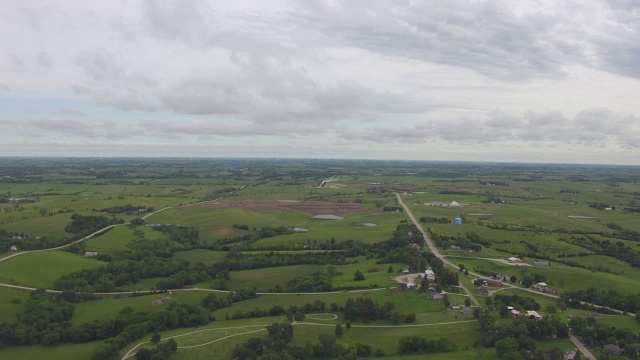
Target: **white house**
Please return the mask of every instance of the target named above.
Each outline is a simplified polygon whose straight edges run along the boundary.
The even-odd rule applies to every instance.
[[[429,269],[425,271],[425,275],[427,280],[430,281],[434,281],[436,280],[436,276],[435,273],[431,270]]]

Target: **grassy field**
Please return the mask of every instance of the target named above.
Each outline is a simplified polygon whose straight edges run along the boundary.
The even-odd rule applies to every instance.
[[[551,287],[561,292],[589,288],[637,293],[640,283],[640,271],[616,252],[600,244],[613,244],[634,253],[640,251],[640,242],[634,232],[640,232],[639,214],[626,208],[636,208],[640,189],[640,175],[638,168],[467,163],[463,164],[317,160],[194,159],[110,159],[0,160],[0,174],[10,174],[11,178],[1,177],[0,240],[21,245],[15,235],[71,237],[64,229],[73,214],[100,215],[108,208],[127,205],[169,209],[148,217],[144,222],[194,226],[199,230],[198,248],[175,252],[170,256],[206,266],[222,262],[229,251],[251,254],[274,250],[283,253],[320,251],[320,245],[355,240],[368,244],[388,240],[400,222],[407,219],[407,213],[382,210],[384,206],[397,206],[395,192],[400,194],[417,217],[464,217],[464,224],[426,224],[439,238],[453,237],[465,239],[472,233],[481,239],[482,252],[454,251],[448,246],[458,240],[444,241],[441,251],[453,261],[472,270],[517,276],[542,274]],[[385,351],[387,359],[419,359],[427,356],[396,356],[397,341],[401,336],[420,335],[430,338],[445,336],[457,342],[460,351],[449,354],[429,354],[428,359],[496,359],[495,349],[473,349],[478,336],[478,323],[440,324],[469,320],[473,317],[445,308],[443,302],[430,300],[426,292],[387,289],[339,292],[331,294],[263,295],[214,312],[217,322],[195,329],[182,329],[163,332],[163,337],[191,333],[175,339],[181,347],[175,359],[229,358],[232,347],[254,335],[245,333],[273,321],[284,321],[284,317],[225,321],[227,316],[256,309],[267,310],[276,305],[287,307],[322,301],[327,307],[344,305],[348,298],[369,297],[377,303],[391,302],[401,314],[415,313],[417,327],[364,328],[355,326],[338,340],[342,344],[366,343]],[[51,251],[24,254],[0,263],[0,282],[48,288],[63,274],[107,264],[67,252]],[[355,263],[334,266],[340,274],[333,279],[334,287],[392,287],[406,263],[377,264],[376,252],[363,245],[360,257],[349,259]],[[158,311],[167,305],[151,305],[152,301],[167,294],[109,298],[75,304],[73,325],[109,319],[128,305],[136,311]],[[262,292],[301,276],[325,270],[327,266],[307,264],[231,272],[230,290],[253,286]],[[119,226],[100,236],[85,241],[81,250],[118,253],[130,251],[128,244],[137,238],[159,239],[168,237],[148,227]],[[96,343],[47,347],[34,346],[2,349],[0,358],[55,358],[88,359]],[[312,220],[312,213],[279,206],[276,200],[293,200],[308,204],[327,203],[336,207],[358,204],[360,211],[342,214],[343,220]],[[0,288],[0,321],[13,322],[26,306],[29,293]],[[318,334],[344,322],[342,313],[336,311],[337,319],[307,320],[329,326],[296,324],[296,345],[317,341]],[[219,240],[253,234],[263,227],[304,227],[307,231],[217,247]],[[503,259],[514,255],[529,262],[539,258],[551,261],[551,267],[516,267],[481,258]],[[629,317],[601,315],[597,321],[638,331],[640,326]],[[208,292],[177,292],[172,293],[170,301],[199,305]],[[543,307],[556,303],[555,299],[510,288],[497,293],[534,297]],[[133,291],[152,288],[163,278],[153,277],[117,289]],[[567,340],[538,343],[539,348],[574,348]],[[390,321],[378,320],[367,324],[355,321],[354,325],[390,326]],[[460,203],[461,207],[427,206],[425,202]],[[146,214],[113,214],[127,222]],[[450,301],[464,303],[466,295],[450,294]],[[9,198],[29,198],[29,203],[10,203]],[[354,281],[355,271],[364,273],[364,281]],[[459,276],[470,287],[474,276]],[[254,205],[261,201],[268,205],[269,211]],[[594,209],[593,203],[616,209]],[[209,288],[208,281],[191,286]],[[320,182],[333,177],[332,181],[319,188]],[[233,225],[247,225],[250,230],[241,230]]]
[[[37,345],[3,348],[0,352],[0,360],[13,360],[17,359],[24,360],[61,359],[76,360],[83,360],[90,359],[95,347],[103,343],[102,341],[96,341],[78,344],[64,344],[53,347],[41,345]]]
[[[255,287],[259,291],[267,291],[279,284],[283,289],[289,281],[299,276],[303,276],[322,271],[325,269],[325,265],[294,265],[292,266],[286,266],[251,270],[235,271],[231,271],[231,281],[227,284],[231,290],[235,290],[250,287]]]
[[[168,302],[161,305],[153,305],[151,301],[169,296],[172,302],[185,303],[193,305],[198,305],[207,294],[206,292],[177,291],[169,295],[165,293],[160,293],[141,296],[124,296],[120,298],[104,298],[76,304],[75,311],[72,321],[74,325],[79,325],[88,322],[107,320],[127,306],[131,306],[136,311],[148,311],[152,312],[161,310],[167,306]]]
[[[83,269],[100,267],[106,264],[92,258],[86,258],[79,255],[61,251],[44,251],[24,254],[4,261],[0,264],[0,282],[19,285],[50,289],[53,285],[53,282],[62,275]]]
[[[207,266],[223,261],[228,252],[223,251],[219,251],[199,249],[194,250],[181,251],[174,254],[175,257],[181,259],[188,261],[191,266],[201,263]]]
[[[86,240],[86,251],[107,252],[120,252],[130,250],[127,246],[131,241],[137,238],[134,232],[138,231],[142,233],[141,237],[152,240],[167,238],[167,236],[158,231],[155,230],[150,227],[140,226],[131,229],[129,226],[117,226],[106,233],[102,235]]]
[[[26,308],[26,304],[30,296],[30,292],[28,291],[1,287],[0,290],[0,322],[13,323],[17,321],[17,316]]]

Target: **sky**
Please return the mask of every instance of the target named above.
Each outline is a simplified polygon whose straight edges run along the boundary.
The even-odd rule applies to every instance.
[[[0,156],[106,156],[332,158],[628,164],[640,165],[640,4],[635,0],[573,0],[487,1],[395,0],[305,1],[99,0],[40,1],[2,0],[0,26]]]

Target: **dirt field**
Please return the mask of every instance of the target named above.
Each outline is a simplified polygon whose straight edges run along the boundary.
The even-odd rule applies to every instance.
[[[312,202],[281,202],[269,200],[245,200],[230,204],[204,204],[199,206],[203,207],[224,209],[225,208],[243,208],[249,210],[287,210],[304,212],[315,215],[326,214],[331,214],[333,215],[362,212],[363,208],[363,204],[353,203]]]

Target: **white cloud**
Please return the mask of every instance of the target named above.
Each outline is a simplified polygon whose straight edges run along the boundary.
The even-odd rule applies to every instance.
[[[232,145],[236,142],[255,142],[278,153],[292,148],[296,154],[333,146],[336,153],[352,156],[374,154],[413,157],[412,147],[425,151],[438,144],[442,156],[459,156],[458,146],[468,153],[510,160],[519,153],[545,158],[565,152],[591,158],[586,152],[598,150],[637,162],[640,139],[640,42],[640,8],[635,1],[570,0],[526,2],[441,0],[411,1],[245,1],[237,3],[159,0],[26,4],[22,1],[8,0],[0,14],[0,126],[9,138],[27,143],[34,136],[57,139],[59,146],[90,140],[122,139],[122,144],[132,146],[141,141],[180,141],[204,150],[207,141]],[[509,156],[498,151],[506,145],[518,144]]]

